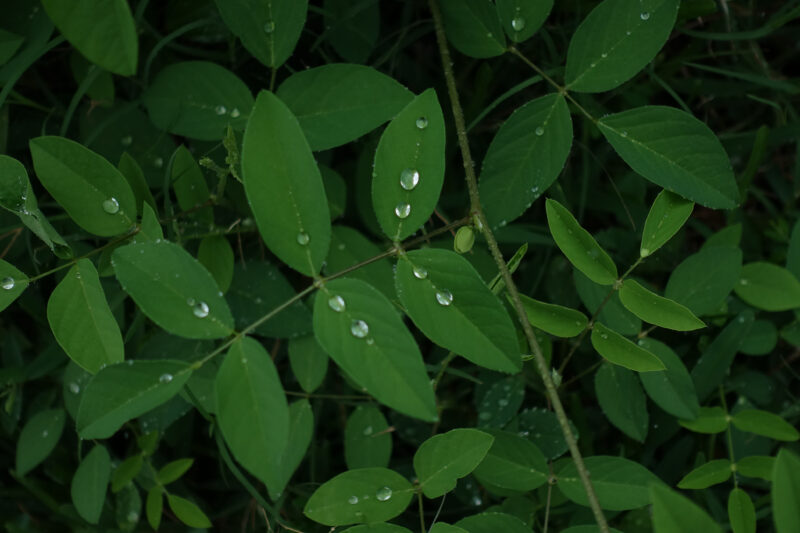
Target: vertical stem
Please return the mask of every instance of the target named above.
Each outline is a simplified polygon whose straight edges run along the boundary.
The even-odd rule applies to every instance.
[[[496,264],[505,283],[519,320],[529,344],[540,375],[545,385],[548,397],[552,404],[585,491],[595,519],[602,533],[609,533],[609,528],[592,485],[576,440],[572,432],[565,412],[546,362],[527,317],[518,292],[498,245],[482,211],[472,157],[470,152],[463,113],[458,93],[440,11],[436,0],[428,0],[435,24],[436,36],[449,95],[465,171],[473,217],[477,218],[479,228],[483,233]]]
[[[421,489],[418,488],[417,493],[418,501],[418,505],[420,520],[420,528],[421,533],[426,533],[426,528],[425,524],[424,513],[422,493]]]

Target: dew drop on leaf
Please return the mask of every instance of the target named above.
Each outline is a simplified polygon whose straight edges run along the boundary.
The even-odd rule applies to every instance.
[[[440,290],[442,291],[437,291],[435,296],[438,303],[443,306],[450,306],[453,301],[453,296],[451,292],[447,290]]]
[[[352,335],[358,338],[363,338],[367,336],[369,332],[369,327],[367,323],[362,320],[354,320],[351,325],[350,330]]]
[[[80,392],[80,387],[77,383],[73,382],[69,383],[68,387],[71,393],[75,394],[79,394]]]
[[[355,495],[351,495],[348,499],[348,503],[352,505],[356,504],[359,502],[359,498]]]
[[[401,172],[400,177],[400,184],[402,188],[409,191],[414,189],[417,185],[419,183],[420,175],[418,171],[410,168],[406,168]]]
[[[395,214],[398,218],[403,219],[407,218],[411,212],[411,208],[410,204],[406,203],[399,203],[395,208]]]
[[[428,120],[425,116],[421,116],[416,119],[416,120],[415,124],[418,129],[425,129],[428,125]]]
[[[367,426],[363,431],[363,435],[365,436],[369,436],[373,433],[373,429],[371,425],[369,426]]]
[[[521,17],[515,17],[512,21],[511,23],[512,27],[515,31],[520,31],[524,29],[526,22],[525,24],[525,19]]]
[[[233,118],[238,118],[240,115],[240,110],[239,112],[238,108],[233,108],[231,112],[230,111],[230,116]]]
[[[265,23],[263,28],[265,33],[268,34],[272,34],[275,30],[275,22],[273,21],[269,21]]]
[[[640,15],[641,20],[646,21],[650,18],[650,13],[648,12],[642,12]]]
[[[209,309],[208,305],[204,302],[201,301],[196,303],[193,307],[193,314],[199,318],[203,318],[207,317],[209,313]]]
[[[102,207],[105,212],[109,214],[115,214],[119,212],[119,204],[116,198],[111,197],[107,199],[102,202]]]
[[[337,312],[341,312],[345,310],[346,306],[345,301],[341,296],[336,295],[329,298],[328,303],[329,307],[333,310]]]
[[[544,133],[544,128],[541,126],[540,126],[535,129],[535,134],[538,136],[542,136]]]
[[[2,279],[2,282],[0,282],[0,287],[1,285],[4,290],[10,290],[14,288],[15,286],[15,280],[10,277],[6,277]]]
[[[387,486],[384,486],[376,492],[376,498],[381,502],[389,500],[392,496],[392,489]]]
[[[43,438],[47,437],[49,433],[48,432],[47,430],[43,430],[42,435]]]
[[[168,383],[172,381],[174,376],[168,373],[164,373],[166,374],[162,374],[159,378],[159,382],[162,383]]]
[[[218,105],[217,107],[216,105],[215,111],[217,115],[223,115],[227,112],[227,108],[223,105]]]
[[[132,136],[128,135],[121,138],[121,142],[122,146],[131,146],[133,141],[133,140]]]
[[[414,266],[412,269],[413,275],[418,279],[425,279],[427,278],[428,274],[427,270],[423,267],[419,266]]]
[[[303,232],[299,232],[301,233],[298,233],[296,239],[298,244],[302,245],[303,246],[307,245],[310,241],[310,237],[307,233]]]

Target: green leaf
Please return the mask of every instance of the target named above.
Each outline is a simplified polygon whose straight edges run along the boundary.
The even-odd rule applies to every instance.
[[[661,327],[678,331],[691,331],[705,327],[705,323],[699,319],[687,308],[671,299],[662,297],[647,289],[633,279],[626,279],[620,290],[620,300],[625,307],[642,320]]]
[[[748,456],[737,461],[736,465],[738,473],[744,476],[761,478],[767,481],[772,481],[772,476],[776,458],[768,456]]]
[[[223,20],[230,30],[239,38],[246,49],[263,64],[274,69],[281,66],[291,55],[300,37],[306,21],[308,0],[214,0]]]
[[[285,105],[270,92],[260,91],[244,136],[242,151],[242,168],[245,190],[262,237],[270,250],[289,266],[310,277],[318,273],[329,248],[331,228],[327,202],[320,172],[296,119]]]
[[[25,274],[9,263],[0,258],[0,311],[2,311],[18,298],[27,287],[29,283],[28,278]]]
[[[404,414],[427,421],[434,421],[438,419],[432,387],[417,344],[388,299],[365,282],[353,279],[341,278],[327,284],[316,296],[314,306],[314,332],[319,343],[346,374],[380,402]]]
[[[683,419],[694,419],[698,414],[700,408],[694,384],[688,371],[682,361],[669,346],[651,338],[643,338],[639,343],[641,347],[656,355],[666,367],[664,371],[640,373],[639,377],[648,396],[662,409],[673,416]]]
[[[672,271],[664,291],[665,296],[685,306],[697,316],[712,314],[716,312],[739,280],[742,262],[742,251],[738,247],[723,245],[706,248],[686,258]]]
[[[776,440],[783,441],[795,441],[800,439],[800,432],[780,416],[768,411],[753,409],[744,409],[733,414],[732,422],[735,427],[741,431],[763,436]]]
[[[426,497],[431,498],[436,498],[454,489],[458,480],[468,475],[484,460],[494,440],[492,435],[475,429],[459,428],[445,433],[433,436],[422,443],[414,455],[413,462],[415,472],[419,481],[419,485]]]
[[[778,342],[778,332],[777,328],[773,322],[768,320],[759,319],[754,321],[750,329],[749,335],[744,339],[739,349],[740,352],[748,355],[757,356],[767,355],[773,352]]]
[[[346,210],[347,200],[347,184],[340,173],[324,165],[320,164],[319,166],[328,202],[331,220],[335,220],[343,216]]]
[[[221,235],[217,235],[203,238],[200,242],[197,254],[198,261],[212,274],[218,286],[223,292],[227,292],[232,282],[234,270],[234,252],[227,238]]]
[[[184,458],[170,462],[158,470],[156,478],[161,485],[165,485],[173,482],[179,479],[191,467],[194,462],[194,458]]]
[[[186,362],[174,360],[129,360],[124,363],[120,363],[103,368],[89,381],[84,391],[77,415],[76,424],[80,437],[86,439],[102,439],[110,437],[126,422],[164,403],[178,393],[191,375],[192,368]]]
[[[228,125],[238,130],[242,130],[253,107],[253,95],[243,81],[230,71],[214,63],[203,61],[184,61],[170,64],[161,70],[144,93],[142,99],[152,123],[161,130],[199,140],[219,140],[223,138]]]
[[[800,278],[800,218],[794,225],[790,234],[786,260],[786,268],[797,277]],[[0,156],[0,161],[2,161],[2,156]]]
[[[456,527],[471,533],[530,533],[531,529],[525,523],[515,516],[504,513],[496,512],[486,512],[466,517],[460,520],[456,523]]]
[[[554,0],[496,0],[497,11],[506,34],[512,41],[519,43],[529,39],[543,24],[552,10]]]
[[[489,224],[493,227],[502,226],[523,214],[554,182],[562,170],[570,151],[573,135],[572,124],[568,107],[562,95],[554,93],[533,100],[516,109],[500,128],[491,143],[484,159],[480,176],[479,191]],[[539,5],[545,2],[535,2]]]
[[[426,336],[439,345],[460,355],[478,365],[495,370],[514,373],[521,368],[520,352],[512,321],[499,300],[489,289],[469,261],[455,252],[437,249],[423,249],[409,252],[398,261],[395,277],[397,295],[414,323]]]
[[[177,518],[187,526],[195,528],[207,528],[212,527],[212,523],[198,506],[192,502],[186,499],[173,494],[167,493],[167,500],[170,508]]]
[[[80,259],[68,272],[52,293],[47,305],[47,318],[56,339],[68,356],[81,367],[93,374],[105,366],[123,361],[124,357],[124,347],[121,333],[104,294],[97,271],[89,259]]]
[[[640,257],[647,257],[660,248],[678,232],[691,215],[694,207],[693,203],[667,190],[662,190],[655,199],[646,218],[641,242]]]
[[[20,433],[16,449],[16,475],[24,476],[43,461],[52,453],[59,441],[65,424],[66,415],[64,409],[48,409],[37,412],[24,425]]]
[[[127,151],[122,153],[122,155],[116,167],[127,181],[134,195],[137,209],[137,213],[143,213],[143,204],[147,203],[154,212],[157,208],[156,204],[141,167],[135,159],[129,155]]]
[[[721,533],[721,529],[717,524],[704,510],[688,499],[662,484],[652,484],[650,488],[650,497],[653,503],[652,520],[654,533],[685,533],[689,531],[701,531],[707,533]]]
[[[622,457],[606,456],[598,455],[584,458],[584,462],[587,470],[591,473],[591,479],[601,508],[607,510],[626,510],[640,508],[650,503],[650,496],[646,489],[651,483],[661,483],[658,477],[640,464]],[[588,506],[588,500],[582,483],[573,462],[569,461],[557,474],[558,480],[557,486],[568,499],[583,506]]]
[[[328,367],[328,355],[322,348],[313,335],[291,339],[288,344],[288,352],[290,365],[297,380],[303,390],[310,393],[317,389],[322,383],[326,375]]]
[[[332,228],[331,244],[324,271],[328,275],[338,272],[381,254],[383,250],[376,245],[358,231],[346,226],[337,225]],[[369,283],[391,299],[395,298],[395,288],[393,266],[389,259],[382,259],[368,264],[348,273],[348,277],[359,279]]]
[[[115,522],[119,529],[125,531],[133,531],[136,527],[138,523],[141,511],[142,503],[138,488],[133,484],[128,484],[116,495],[114,508]]]
[[[626,0],[605,0],[594,8],[575,31],[568,48],[565,78],[568,89],[580,92],[601,92],[613,89],[631,78],[655,58],[658,52],[666,42],[674,26],[680,2],[676,0],[643,0],[637,3]]]
[[[781,311],[795,309],[800,307],[800,280],[785,268],[767,262],[756,262],[743,265],[739,281],[734,288],[738,297],[756,308],[771,311]]]
[[[90,61],[111,72],[124,76],[131,76],[136,73],[138,57],[138,38],[134,21],[128,2],[124,0],[77,0],[67,3],[56,0],[42,0],[42,4],[49,17],[68,41]]]
[[[797,503],[800,499],[800,458],[794,453],[782,447],[778,452],[773,471],[773,481],[771,490],[772,504],[772,513],[777,533],[791,533],[800,530],[800,507]]]
[[[364,468],[344,472],[327,481],[314,492],[306,503],[303,511],[306,516],[317,523],[329,526],[335,526],[359,523],[371,523],[389,520],[402,513],[408,505],[414,494],[414,488],[405,478],[393,471],[385,468]]]
[[[539,301],[521,294],[520,297],[528,319],[533,326],[558,337],[573,337],[578,335],[587,327],[588,319],[584,314],[577,310],[562,306]],[[506,295],[510,301],[510,295]]]
[[[117,493],[128,485],[141,471],[143,464],[143,454],[139,452],[127,458],[116,467],[113,473],[111,484],[111,489],[113,493]]]
[[[269,492],[273,500],[278,500],[293,475],[305,456],[311,442],[314,429],[314,419],[312,409],[307,399],[302,399],[289,404],[289,437],[286,446],[278,459],[278,479],[277,488]]]
[[[478,408],[478,426],[484,428],[502,428],[513,418],[524,401],[525,389],[525,382],[517,377],[510,376],[494,382],[484,389],[482,396],[476,390],[476,404]]]
[[[638,335],[642,328],[642,321],[623,306],[620,300],[618,291],[595,283],[588,278],[578,270],[573,269],[573,280],[575,288],[583,304],[591,314],[597,313],[597,320],[621,334],[631,336]]]
[[[213,212],[211,206],[197,208],[209,200],[210,192],[200,167],[186,147],[181,144],[173,154],[170,172],[172,186],[179,206],[182,211],[191,211],[190,216],[207,224],[213,224]]]
[[[622,158],[634,171],[654,183],[689,200],[713,209],[732,209],[738,205],[739,194],[728,157],[719,140],[705,124],[683,111],[674,108],[661,106],[645,106],[602,117],[597,124],[603,134]]]
[[[579,270],[594,282],[603,285],[611,285],[619,278],[616,266],[610,257],[587,231],[582,228],[575,218],[563,205],[552,199],[548,198],[546,202],[546,212],[548,224],[551,233],[557,245],[573,266]]]
[[[429,533],[469,533],[468,531],[460,527],[452,525],[439,521],[438,521],[429,528]]]
[[[149,490],[147,495],[145,509],[148,522],[154,530],[158,530],[160,525],[163,508],[163,488],[157,485],[155,485]]]
[[[210,273],[195,259],[179,246],[167,241],[155,242],[145,242],[123,246],[113,251],[112,260],[116,276],[123,288],[150,319],[170,333],[188,338],[205,339],[224,338],[233,332],[233,320],[229,308]]]
[[[741,345],[748,334],[753,322],[753,313],[749,310],[744,310],[736,318],[732,319],[703,352],[691,372],[698,398],[702,402],[721,384],[728,374],[732,363]]]
[[[520,412],[517,419],[520,431],[520,436],[525,436],[535,444],[549,460],[558,458],[569,449],[556,414],[544,408],[533,407]],[[577,429],[571,421],[569,423],[574,436],[578,438]]]
[[[282,480],[280,458],[287,445],[289,434],[289,411],[282,385],[269,353],[255,340],[245,337],[233,343],[218,372],[215,385],[218,421],[226,442],[234,457],[251,473],[266,484],[271,493],[281,492],[284,488],[278,486]]]
[[[437,205],[443,184],[445,168],[445,128],[443,115],[435,90],[429,88],[403,108],[384,130],[377,148],[373,169],[372,192],[373,207],[378,221],[385,234],[393,241],[399,241],[416,232],[429,218]]]
[[[31,139],[29,145],[36,174],[47,190],[77,224],[90,233],[101,236],[113,236],[126,232],[135,224],[136,210],[135,197],[123,175],[107,160],[78,143],[62,137],[48,136]]]
[[[486,58],[501,55],[506,51],[506,43],[500,19],[494,5],[488,0],[444,0],[439,2],[445,30],[448,39],[455,49],[468,56],[478,58]]]
[[[164,239],[163,230],[158,219],[156,212],[152,209],[148,203],[142,204],[142,216],[139,231],[132,239],[132,243],[147,242],[159,242]]]
[[[344,443],[345,461],[349,469],[373,467],[388,467],[392,451],[392,432],[388,431],[389,425],[382,413],[377,407],[369,405],[363,405],[357,407],[348,417],[344,433]]]
[[[599,526],[593,525],[585,525],[581,526],[573,526],[568,528],[561,531],[561,533],[601,533]],[[623,533],[618,530],[614,528],[609,528],[610,533]]]
[[[519,491],[528,491],[539,487],[546,483],[549,475],[545,456],[531,441],[515,434],[504,431],[487,429],[485,431],[495,438],[483,461],[475,469],[473,474],[481,483],[485,482],[498,487]]]
[[[110,457],[105,447],[98,444],[84,457],[76,470],[71,482],[71,498],[77,512],[83,519],[92,524],[98,524],[105,501],[111,469]]]
[[[28,195],[33,193],[30,187],[30,182],[25,167],[17,160],[9,156],[0,154],[0,206],[14,213],[20,212],[29,207]]]
[[[369,57],[380,36],[380,5],[378,0],[369,0],[355,4],[348,0],[325,0],[324,4],[325,16],[325,24],[328,29],[328,39],[331,45],[340,56],[349,62],[356,63],[365,63]]]
[[[377,523],[373,524],[367,524],[354,526],[342,531],[341,533],[412,533],[409,529],[389,523]]]
[[[732,474],[731,463],[729,459],[716,459],[708,462],[694,469],[683,477],[678,483],[677,487],[683,489],[704,489],[717,484],[722,483],[728,480]]]
[[[603,357],[611,363],[639,372],[646,372],[664,370],[665,366],[656,355],[637,345],[599,322],[595,322],[591,335],[591,343],[595,350]]]
[[[312,150],[317,151],[343,145],[360,137],[394,117],[413,99],[413,94],[395,80],[370,67],[350,64],[331,64],[310,69],[300,70],[286,79],[277,90],[277,95],[296,116]]]
[[[23,36],[11,32],[4,29],[0,29],[0,66],[3,66],[12,58],[23,43],[25,39]]]
[[[646,399],[635,373],[627,369],[616,365],[605,363],[598,370],[595,375],[595,389],[599,405],[610,422],[628,436],[640,442],[644,442],[648,432],[648,415]]]
[[[696,418],[692,420],[679,420],[680,425],[692,431],[700,433],[711,434],[719,433],[725,431],[728,426],[728,420],[725,411],[720,407],[700,407]]]
[[[730,491],[727,505],[728,515],[733,533],[756,533],[756,518],[755,509],[752,501],[748,494],[743,490],[739,488],[735,488]]]

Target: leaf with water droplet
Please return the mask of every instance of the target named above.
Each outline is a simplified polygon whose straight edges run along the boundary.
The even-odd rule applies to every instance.
[[[495,370],[506,372],[517,372],[521,366],[520,352],[513,324],[507,312],[498,298],[488,288],[470,262],[455,252],[436,249],[425,249],[410,252],[398,262],[395,280],[397,294],[407,313],[424,334],[439,345],[464,357],[476,364]],[[421,279],[413,273],[415,268],[426,270],[427,276]]]
[[[392,450],[392,432],[388,431],[389,425],[386,419],[377,407],[369,405],[360,405],[354,410],[347,419],[344,435],[345,460],[349,469],[372,467],[388,467]]]
[[[737,296],[749,304],[759,309],[775,312],[800,308],[800,282],[797,277],[785,268],[771,263],[763,262],[755,262],[746,264],[742,267],[739,281],[734,287]]]
[[[604,363],[596,372],[594,381],[597,400],[608,421],[626,435],[639,442],[644,442],[648,432],[649,417],[646,397],[634,372],[614,364]]]
[[[482,462],[478,465],[473,474],[481,483],[485,482],[498,487],[519,491],[527,491],[532,490],[546,483],[549,475],[546,459],[538,447],[529,440],[512,433],[495,429],[486,429],[485,431],[494,437],[492,445]]]
[[[646,257],[657,250],[676,234],[692,213],[694,207],[693,203],[664,189],[655,199],[647,216],[643,231],[640,252],[640,257]]]
[[[382,403],[404,414],[427,421],[437,420],[437,414],[433,391],[418,346],[389,300],[378,291],[363,281],[352,279],[342,278],[327,283],[327,290],[318,292],[314,305],[314,332],[320,344],[337,364],[360,386]],[[341,295],[348,305],[343,312],[334,311],[328,304],[329,294]],[[368,330],[360,337],[363,328],[356,328],[356,336],[351,329],[362,321]]]
[[[513,418],[523,403],[525,394],[525,383],[517,377],[510,376],[495,381],[484,388],[477,389],[475,398],[478,415],[478,421],[477,426],[483,428],[502,428]]]
[[[329,526],[335,526],[359,523],[374,523],[389,520],[402,513],[411,501],[414,493],[413,487],[403,476],[389,469],[376,467],[350,470],[342,473],[325,482],[311,495],[303,510],[305,515],[316,522]],[[360,500],[354,504],[348,502],[351,495],[356,495]],[[390,497],[380,501],[379,494],[384,498],[388,493]]]
[[[638,372],[644,372],[664,370],[665,366],[656,355],[639,346],[604,325],[600,322],[596,322],[593,327],[591,335],[591,343],[595,350],[604,358],[610,362]]]
[[[333,226],[331,246],[323,271],[329,275],[379,255],[383,250],[355,229],[344,226]],[[348,277],[360,279],[369,283],[391,299],[395,297],[392,263],[387,259],[382,259],[360,267],[354,271],[348,273]]]
[[[545,21],[552,10],[554,0],[496,0],[497,11],[507,36],[516,43],[524,42],[535,34]]]
[[[62,408],[41,410],[30,417],[22,428],[17,441],[16,454],[16,475],[21,476],[25,475],[43,461],[52,453],[59,441],[65,424],[66,414]]]
[[[372,190],[373,207],[378,221],[385,234],[392,240],[401,240],[414,233],[431,215],[439,199],[444,177],[445,132],[443,115],[435,90],[428,89],[413,100],[395,117],[382,134],[375,156]],[[422,129],[415,126],[420,116],[426,116],[427,126]]]
[[[446,0],[439,3],[448,40],[460,52],[471,57],[484,58],[499,56],[506,51],[506,43],[501,23],[496,9],[491,3],[484,0]]]
[[[490,434],[473,429],[459,428],[430,438],[422,443],[414,455],[413,462],[415,472],[419,480],[419,485],[427,498],[436,498],[455,488],[457,480],[466,476],[472,472],[484,458],[489,450],[494,439]]]
[[[29,283],[26,275],[11,264],[1,259],[0,260],[0,311],[9,306],[27,287]]]
[[[530,408],[520,412],[516,420],[520,431],[519,435],[532,441],[548,459],[555,459],[567,452],[568,446],[556,414],[544,408]],[[570,420],[569,424],[576,439],[579,437],[578,430]]]

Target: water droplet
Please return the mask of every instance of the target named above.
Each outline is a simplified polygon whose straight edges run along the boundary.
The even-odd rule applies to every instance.
[[[80,392],[80,387],[77,383],[73,382],[70,382],[68,386],[69,389],[72,394],[79,394]]]
[[[392,495],[392,489],[387,486],[384,486],[376,492],[376,497],[380,502],[386,501],[390,499]]]
[[[172,381],[173,379],[173,375],[168,373],[163,373],[159,378],[159,382],[162,383],[168,383]]]
[[[129,522],[134,523],[138,521],[139,517],[139,513],[135,511],[130,511],[127,515],[126,517],[128,521]]]
[[[233,118],[238,118],[240,115],[240,110],[239,112],[238,108],[233,108],[231,112],[230,111],[230,116]]]
[[[370,337],[366,339],[366,344],[371,346],[372,345],[375,343],[374,339]]]
[[[157,168],[162,168],[163,164],[163,158],[159,157],[155,157],[153,161],[153,165]]]
[[[109,214],[115,214],[119,212],[119,202],[114,198],[112,197],[107,199],[102,202],[102,207],[105,212]]]
[[[298,233],[296,239],[298,244],[302,245],[303,246],[307,245],[310,241],[310,237],[307,233],[303,232],[299,232],[301,233]]]
[[[628,30],[627,32],[626,30],[626,35],[629,36],[630,36],[632,32]]]
[[[540,126],[535,129],[535,134],[538,136],[542,136],[544,133],[544,128],[541,126]]]
[[[133,141],[133,139],[131,135],[127,135],[127,136],[121,138],[121,144],[126,147],[131,145]]]
[[[348,503],[352,505],[356,504],[359,502],[359,498],[355,495],[351,495],[348,499]]]
[[[608,335],[604,333],[602,335],[601,333],[601,338],[604,339],[608,339]]]
[[[402,188],[409,191],[414,189],[417,185],[419,183],[420,175],[418,171],[410,168],[406,168],[401,172],[400,177],[400,184]]]
[[[650,18],[650,13],[648,12],[642,12],[640,15],[641,20],[646,21]]]
[[[329,298],[328,303],[329,307],[333,310],[337,312],[341,312],[345,310],[346,306],[345,301],[341,296],[336,295]]]
[[[608,56],[609,55],[605,52],[604,51],[601,55],[602,58],[607,58]]]
[[[352,335],[358,338],[363,338],[367,336],[369,332],[369,327],[367,323],[362,320],[354,320],[351,324],[350,330]]]
[[[423,267],[414,265],[412,269],[413,275],[418,279],[426,279],[428,275],[428,274],[427,270]]]
[[[742,285],[748,285],[749,283],[750,282],[746,279],[740,279],[739,283]]]
[[[428,120],[425,116],[421,116],[416,119],[416,120],[415,124],[418,129],[425,129],[428,125]]]
[[[4,290],[10,290],[14,288],[15,286],[15,280],[10,277],[6,277],[2,279],[2,282],[0,282],[0,287],[1,285]]]
[[[474,495],[472,499],[472,502],[474,506],[478,506],[482,505],[482,500],[478,495]]]
[[[224,115],[227,111],[227,110],[226,106],[222,105],[218,105],[215,109],[215,113],[218,115]]]
[[[508,406],[509,402],[508,399],[502,398],[498,400],[498,405],[502,407]]]
[[[209,313],[209,309],[208,305],[204,302],[201,301],[196,303],[193,307],[193,314],[199,318],[203,318],[207,317]]]
[[[484,411],[479,414],[479,419],[482,420],[488,420],[492,418],[492,416],[490,412],[488,412]]]
[[[646,248],[641,248],[640,251],[640,256],[642,257],[646,257],[650,255],[652,253]]]
[[[269,21],[264,24],[263,30],[264,29],[265,34],[270,34],[274,32],[275,30],[275,22],[273,21]]]
[[[395,208],[395,214],[398,218],[403,219],[407,218],[411,212],[411,208],[410,204],[406,203],[399,203]]]
[[[627,137],[628,136],[628,132],[627,131],[623,131],[620,133],[623,138]]]
[[[373,429],[371,425],[369,426],[367,426],[363,431],[363,435],[365,436],[369,436],[373,433]]]
[[[512,27],[515,31],[520,31],[524,29],[525,25],[525,19],[521,17],[515,17],[512,21],[511,23]]]
[[[49,433],[48,430],[43,430],[42,435],[43,438],[47,437]]]
[[[438,303],[443,306],[450,306],[453,300],[453,296],[451,292],[447,290],[443,290],[441,291],[437,291],[435,296]]]

